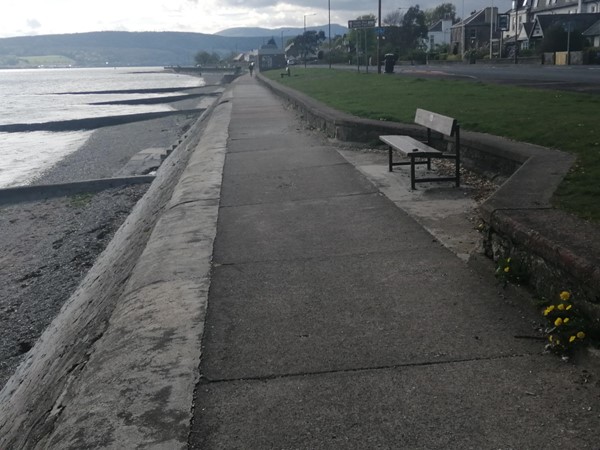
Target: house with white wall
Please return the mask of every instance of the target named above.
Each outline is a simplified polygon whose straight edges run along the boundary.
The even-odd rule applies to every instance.
[[[451,42],[451,34],[452,20],[448,19],[442,19],[429,28],[428,32],[427,41],[426,43],[428,52],[435,51],[436,48],[443,45],[449,45]]]
[[[511,44],[515,39],[515,33],[517,33],[517,41],[520,48],[529,48],[529,37],[536,21],[537,15],[578,14],[583,14],[596,13],[600,12],[600,0],[514,0],[511,8],[507,13],[509,16],[509,29],[503,33],[503,42]]]

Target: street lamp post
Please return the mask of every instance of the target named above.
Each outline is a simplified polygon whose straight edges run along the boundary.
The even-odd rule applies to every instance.
[[[307,48],[306,41],[306,17],[309,16],[316,15],[316,13],[309,13],[311,14],[306,14],[302,17],[304,17],[304,25],[303,44],[303,48],[304,66],[306,69],[306,55],[307,51],[306,46]]]

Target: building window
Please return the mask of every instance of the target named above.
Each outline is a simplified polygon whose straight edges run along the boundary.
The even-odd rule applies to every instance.
[[[539,5],[539,0],[535,0],[534,7],[535,8],[537,8]]]
[[[591,14],[592,13],[595,13],[596,11],[596,6],[594,5],[592,5],[590,9]]]

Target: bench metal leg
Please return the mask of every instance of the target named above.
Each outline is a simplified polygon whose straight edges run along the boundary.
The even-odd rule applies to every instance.
[[[392,172],[393,170],[392,153],[392,147],[390,146],[388,146],[388,158],[389,172]]]

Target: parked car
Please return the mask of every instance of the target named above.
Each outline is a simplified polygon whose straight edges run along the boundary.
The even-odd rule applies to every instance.
[[[297,63],[295,59],[291,58],[287,60],[287,64],[291,66],[292,65],[296,65]]]

